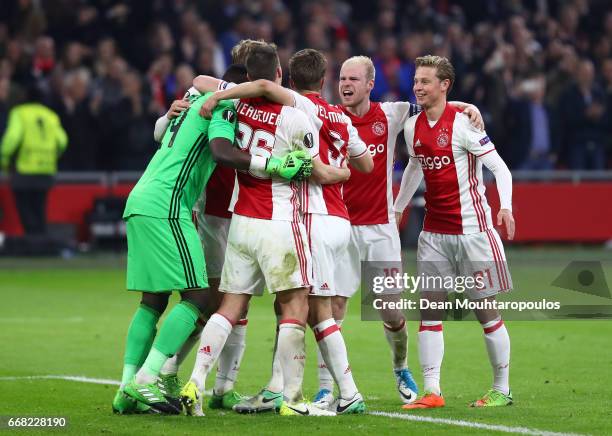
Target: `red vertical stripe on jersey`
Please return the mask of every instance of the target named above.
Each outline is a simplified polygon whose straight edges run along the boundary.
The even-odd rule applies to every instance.
[[[484,231],[486,227],[483,223],[481,215],[477,205],[477,193],[476,187],[477,181],[475,175],[475,166],[473,156],[474,155],[468,154],[468,170],[469,190],[473,205],[474,209],[475,209],[480,231]]]
[[[482,202],[482,198],[478,190],[479,182],[476,172],[477,164],[476,156],[472,155],[473,154],[468,154],[468,155],[472,162],[472,172],[473,178],[475,183],[474,188],[476,199],[476,209],[479,214],[482,221],[482,226],[481,232],[487,229],[487,225],[486,214],[483,207]]]

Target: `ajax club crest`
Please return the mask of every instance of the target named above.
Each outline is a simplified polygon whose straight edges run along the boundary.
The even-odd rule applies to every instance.
[[[436,144],[437,142],[438,147],[443,148],[449,145],[450,139],[449,131],[447,128],[443,128],[441,129],[440,129],[436,139]]]
[[[386,131],[386,128],[383,122],[378,121],[372,124],[372,131],[375,135],[380,136],[384,135]]]

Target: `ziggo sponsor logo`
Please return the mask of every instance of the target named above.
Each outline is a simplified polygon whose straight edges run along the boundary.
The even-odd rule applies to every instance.
[[[417,157],[423,169],[433,170],[434,169],[441,169],[442,167],[450,164],[451,160],[449,156],[425,156],[420,154],[415,157]]]
[[[383,153],[385,152],[385,148],[384,144],[369,144],[367,147],[368,150],[372,156],[374,156],[379,153]]]

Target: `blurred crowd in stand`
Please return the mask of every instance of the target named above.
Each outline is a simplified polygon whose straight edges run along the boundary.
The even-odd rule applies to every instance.
[[[322,50],[330,60],[324,96],[337,103],[337,77],[341,63],[351,55],[365,54],[373,58],[377,72],[372,100],[414,100],[412,89],[415,56],[430,53],[449,57],[456,68],[457,81],[449,98],[473,103],[481,109],[489,134],[512,169],[602,169],[611,168],[612,84],[612,7],[609,0],[476,0],[464,1],[442,0],[315,1],[279,0],[14,0],[3,3],[0,9],[0,132],[4,132],[10,108],[26,99],[28,88],[37,87],[43,102],[58,114],[68,136],[68,148],[59,163],[60,171],[142,170],[157,147],[152,138],[154,120],[165,112],[171,101],[182,96],[196,74],[221,75],[230,61],[230,49],[244,37],[276,42],[285,72],[289,56],[305,46]]]

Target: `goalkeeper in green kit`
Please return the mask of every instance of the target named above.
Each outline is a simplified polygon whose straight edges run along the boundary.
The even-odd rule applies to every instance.
[[[312,165],[310,156],[302,151],[294,151],[279,159],[252,156],[233,147],[235,137],[237,116],[232,102],[220,102],[209,121],[199,115],[200,108],[211,94],[189,96],[190,107],[170,122],[160,146],[128,198],[123,217],[126,221],[128,243],[127,290],[142,292],[142,299],[128,329],[121,385],[113,401],[113,410],[118,413],[144,413],[152,411],[177,415],[181,410],[180,402],[161,389],[157,383],[159,371],[167,359],[178,351],[193,331],[206,302],[204,289],[208,287],[204,255],[197,231],[191,220],[192,207],[206,185],[217,163],[241,170],[263,169],[271,175],[299,181],[310,176]],[[171,291],[181,292],[181,301],[168,314],[157,336],[156,325],[167,304]]]

